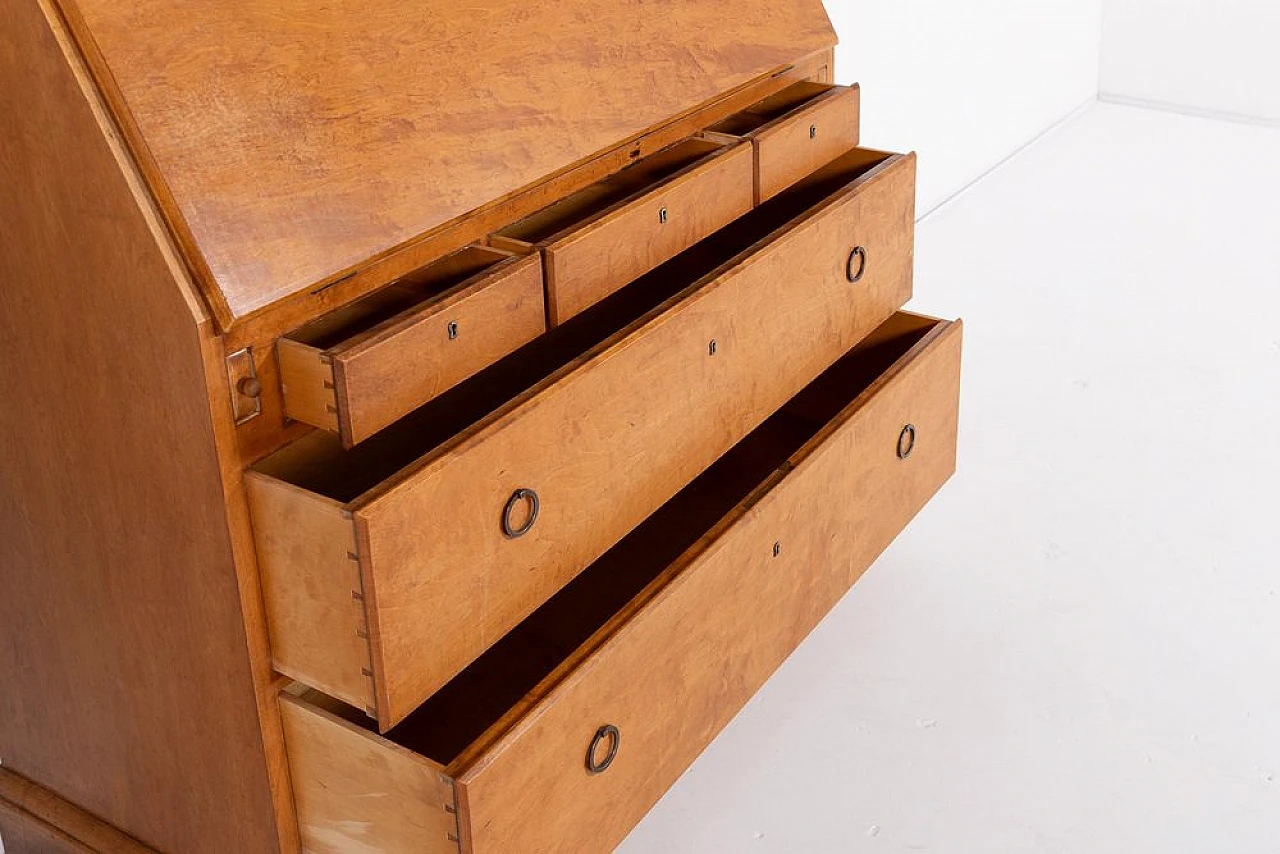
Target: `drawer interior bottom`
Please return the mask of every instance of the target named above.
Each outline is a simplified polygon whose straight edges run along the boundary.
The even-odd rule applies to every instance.
[[[900,313],[886,322],[566,587],[384,737],[446,767],[493,726],[631,601],[646,596],[646,588],[675,560],[763,484],[828,423],[901,358],[936,325],[936,320]],[[374,726],[362,713],[310,692],[307,699],[368,730]]]
[[[603,342],[639,322],[670,299],[730,262],[893,155],[855,148],[793,187],[592,307],[447,392],[354,448],[344,449],[338,437],[318,430],[258,464],[256,470],[341,502],[351,502],[455,436],[484,420],[487,416],[569,366]]]

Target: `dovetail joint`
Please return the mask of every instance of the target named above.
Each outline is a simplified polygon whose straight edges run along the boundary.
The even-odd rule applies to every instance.
[[[353,527],[353,547],[347,549],[346,556],[349,562],[353,563],[354,578],[351,592],[352,600],[358,605],[357,622],[355,629],[356,637],[365,642],[365,649],[368,655],[368,666],[361,666],[361,675],[370,680],[370,704],[366,705],[366,713],[372,718],[378,718],[376,703],[376,679],[373,669],[373,651],[370,639],[370,630],[369,617],[363,585],[364,581],[360,568],[359,543]],[[343,511],[343,518],[352,522],[354,518],[350,513]]]
[[[457,798],[456,785],[453,779],[441,773],[441,779],[445,784],[453,797],[453,803],[444,803],[444,809],[446,813],[453,816],[454,820],[454,830],[446,834],[449,840],[456,843],[461,847],[460,841],[461,831],[461,819],[457,805]]]

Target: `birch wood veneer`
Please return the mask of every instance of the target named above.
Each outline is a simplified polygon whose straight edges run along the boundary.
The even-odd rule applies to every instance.
[[[403,852],[494,854],[607,851],[628,832],[947,479],[956,465],[961,324],[899,312],[913,291],[915,156],[860,148],[859,89],[832,83],[834,34],[819,0],[576,0],[560,4],[246,0],[11,0],[0,6],[0,275],[0,835],[6,852]]]
[[[374,735],[360,716],[304,691],[285,694],[286,729],[299,783],[298,803],[304,841],[315,851],[346,851],[364,845],[380,850],[449,851],[455,834],[474,852],[610,850],[627,833],[953,472],[956,452],[960,325],[900,313],[876,331],[633,532],[529,621],[385,737]]]
[[[914,158],[856,149],[783,196],[726,229],[718,239],[689,251],[714,271],[561,367],[552,361],[548,377],[432,449],[412,426],[347,453],[321,433],[307,437],[261,462],[247,477],[264,578],[278,670],[314,686],[352,686],[334,696],[375,713],[383,728],[394,725],[910,298],[914,208]],[[540,513],[523,537],[504,535],[502,521],[519,489],[536,494]],[[359,567],[362,638],[350,630],[351,573],[336,568],[354,563]],[[867,267],[855,284],[848,275],[850,246],[866,246]],[[320,599],[332,621],[298,620],[296,611],[314,612]],[[299,519],[329,519],[323,537]],[[679,264],[654,275],[680,281]],[[643,470],[619,474],[636,460],[646,461]],[[352,647],[352,655],[332,656],[339,645]]]

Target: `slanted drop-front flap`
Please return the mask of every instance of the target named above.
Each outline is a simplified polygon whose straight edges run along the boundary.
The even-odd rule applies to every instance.
[[[321,4],[299,0],[61,0],[95,71],[135,141],[146,172],[183,241],[212,308],[224,326],[653,128],[747,82],[835,44],[835,36],[819,0],[573,0],[537,4],[528,0],[330,0]]]

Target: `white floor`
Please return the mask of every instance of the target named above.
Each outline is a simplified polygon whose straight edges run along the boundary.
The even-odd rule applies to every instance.
[[[626,841],[624,854],[739,852],[1087,852],[1091,854],[1277,854],[1280,844],[1280,131],[1100,104],[1056,131],[920,225],[915,310],[967,320],[960,473]]]

